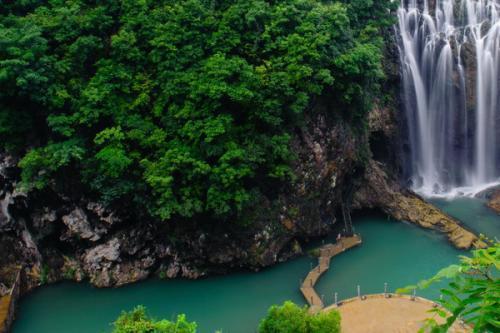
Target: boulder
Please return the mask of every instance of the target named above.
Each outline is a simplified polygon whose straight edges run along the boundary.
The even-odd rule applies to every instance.
[[[9,288],[2,283],[0,283],[0,297],[4,296],[8,294],[9,294],[10,290]]]
[[[97,231],[93,228],[88,219],[86,213],[82,209],[77,207],[67,215],[63,216],[62,219],[63,223],[67,226],[68,230],[66,233],[61,236],[61,240],[65,240],[75,236],[79,237],[80,239],[89,240],[94,242],[100,240],[102,231]]]
[[[498,214],[500,214],[500,189],[496,189],[496,190],[492,192],[489,196],[487,204],[487,206],[497,213]]]
[[[120,257],[120,242],[116,237],[103,244],[99,245],[86,251],[83,256],[83,269],[90,278],[91,283],[99,287],[111,286],[112,284],[110,277],[110,270],[113,265],[119,261]]]

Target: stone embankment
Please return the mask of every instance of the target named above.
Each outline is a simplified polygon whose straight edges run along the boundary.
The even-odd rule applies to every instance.
[[[17,274],[14,284],[9,293],[1,297],[0,298],[0,333],[4,333],[9,332],[15,316],[15,309],[19,298],[21,294],[22,283],[23,277],[23,269],[20,269]]]
[[[485,243],[480,240],[478,236],[465,228],[459,222],[431,204],[427,203],[423,198],[408,190],[403,189],[393,180],[389,177],[383,169],[383,165],[373,160],[367,166],[363,183],[354,196],[354,208],[376,208],[381,210],[393,218],[399,221],[407,221],[418,225],[422,227],[439,231],[446,234],[450,242],[460,249],[468,249],[472,247],[479,248],[484,247]]]

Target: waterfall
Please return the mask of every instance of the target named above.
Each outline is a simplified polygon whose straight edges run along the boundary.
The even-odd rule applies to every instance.
[[[412,187],[415,191],[427,196],[473,195],[483,189],[498,183],[500,176],[500,0],[402,0],[398,13],[398,28],[404,107],[407,128],[408,154],[406,172]]]

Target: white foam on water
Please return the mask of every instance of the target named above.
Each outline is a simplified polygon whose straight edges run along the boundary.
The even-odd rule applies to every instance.
[[[487,190],[493,188],[500,186],[500,180],[492,182],[470,186],[466,186],[454,187],[448,190],[436,190],[436,188],[426,188],[422,187],[418,188],[413,188],[412,190],[417,193],[427,198],[434,198],[451,200],[460,197],[475,197]]]

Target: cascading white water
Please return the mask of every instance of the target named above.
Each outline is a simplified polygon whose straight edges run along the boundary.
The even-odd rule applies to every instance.
[[[398,13],[403,90],[410,156],[408,166],[408,173],[414,190],[428,196],[448,196],[473,194],[497,182],[500,178],[500,20],[500,0],[402,0]]]

